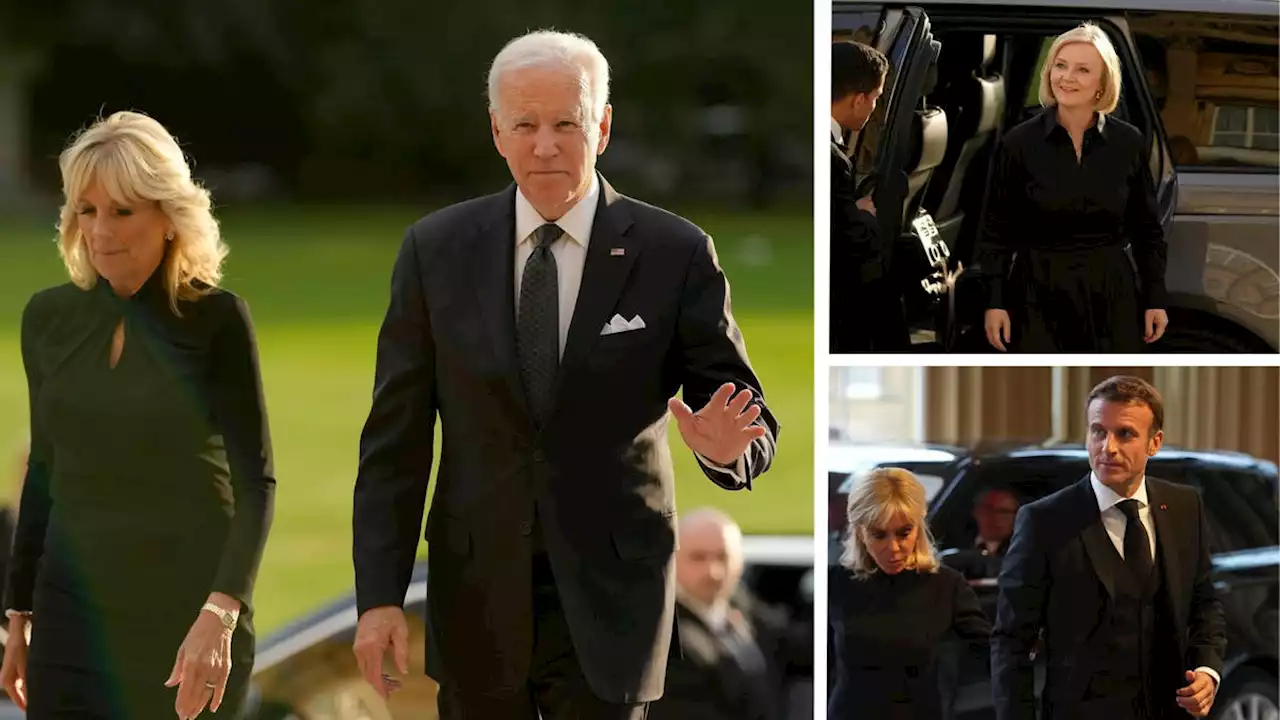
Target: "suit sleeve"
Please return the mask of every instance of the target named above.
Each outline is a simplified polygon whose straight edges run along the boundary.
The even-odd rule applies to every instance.
[[[858,207],[851,167],[846,160],[837,155],[833,148],[832,156],[831,221],[832,225],[831,252],[833,282],[868,282],[883,276],[883,268],[879,260],[877,248],[878,220],[875,216]]]
[[[1139,138],[1140,149],[1136,154],[1135,167],[1130,171],[1128,194],[1124,222],[1142,285],[1141,296],[1142,309],[1165,309],[1167,305],[1167,292],[1165,282],[1167,247],[1157,208],[1156,192],[1149,169],[1150,150],[1144,138]]]
[[[1187,668],[1209,667],[1221,678],[1227,642],[1224,611],[1221,602],[1216,596],[1211,575],[1212,569],[1209,529],[1201,496],[1197,493],[1196,505],[1199,537],[1197,562],[1192,590],[1191,608],[1188,617],[1188,656]]]
[[[1010,144],[1006,138],[1000,142],[997,149],[990,197],[976,252],[976,263],[985,279],[988,292],[987,308],[1006,309],[1005,291],[1015,252],[1020,241],[1018,215],[1019,209],[1025,200],[1025,169],[1016,146]]]
[[[31,611],[36,573],[44,548],[45,535],[52,503],[50,492],[50,479],[53,461],[53,452],[49,440],[41,430],[35,416],[36,406],[41,388],[41,371],[36,356],[36,330],[43,325],[37,317],[36,299],[32,299],[24,311],[21,323],[21,350],[28,387],[30,418],[30,445],[5,586],[5,608],[21,611]]]
[[[411,578],[422,522],[433,458],[434,429],[437,409],[434,344],[424,295],[416,239],[412,227],[407,233],[393,268],[389,305],[379,332],[372,403],[360,440],[360,462],[354,490],[353,521],[353,552],[358,612],[381,606],[401,607]]]
[[[997,720],[1034,720],[1036,716],[1034,692],[1034,667],[1031,655],[1042,627],[1050,580],[1047,557],[1037,534],[1037,517],[1030,506],[1024,506],[1018,512],[1011,542],[1003,562],[998,584],[997,615],[992,635],[991,667],[994,699]]]
[[[261,378],[255,333],[247,304],[236,297],[233,311],[215,336],[212,347],[212,361],[215,411],[226,448],[234,497],[234,515],[212,589],[236,598],[248,609],[274,513],[275,483],[272,446]]]
[[[732,315],[729,284],[719,264],[712,239],[704,235],[690,260],[680,305],[677,332],[680,359],[683,370],[683,401],[696,411],[704,406],[721,385],[732,381],[738,390],[749,389],[752,394],[751,404],[761,406],[761,414],[756,422],[767,429],[765,435],[754,440],[737,464],[742,473],[741,483],[729,473],[709,468],[704,462],[700,464],[708,478],[725,489],[750,488],[751,480],[769,469],[775,450],[779,427],[767,405],[759,381],[750,365],[743,336]]]

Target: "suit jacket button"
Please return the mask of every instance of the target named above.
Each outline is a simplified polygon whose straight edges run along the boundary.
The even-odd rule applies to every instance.
[[[519,530],[522,535],[527,536],[531,534],[532,530],[532,522],[527,520],[519,522]]]

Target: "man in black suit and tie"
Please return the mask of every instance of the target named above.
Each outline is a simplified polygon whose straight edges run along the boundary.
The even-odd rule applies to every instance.
[[[1210,540],[1203,502],[1196,490],[1146,476],[1146,459],[1160,451],[1164,408],[1157,390],[1141,378],[1118,376],[1102,382],[1090,392],[1087,406],[1090,476],[1018,511],[1013,537],[1003,565],[992,646],[993,693],[999,720],[1033,720],[1035,713],[1033,655],[1040,632],[1047,671],[1041,704],[1044,720],[1087,718],[1162,720],[1209,714],[1217,688],[1226,647],[1225,620],[1211,580]]]
[[[678,632],[683,656],[669,667],[664,697],[652,705],[649,720],[775,720],[781,717],[783,681],[775,652],[790,649],[779,646],[785,631],[785,619],[750,615],[743,606],[756,604],[739,586],[744,568],[741,529],[724,512],[711,508],[702,508],[683,514],[678,528],[679,548],[676,559]]]
[[[880,238],[875,205],[870,197],[857,198],[853,159],[849,157],[851,135],[862,130],[873,112],[883,91],[889,61],[877,50],[863,43],[841,41],[833,43],[831,127],[832,191],[831,209],[830,350],[835,353],[866,351],[905,351],[911,348],[900,292],[893,286],[889,269],[890,243]]]
[[[393,271],[390,304],[380,332],[373,403],[363,434],[354,502],[354,555],[359,621],[354,649],[364,677],[384,695],[397,683],[381,673],[388,649],[401,673],[407,672],[407,628],[401,608],[414,560],[433,455],[433,430],[438,413],[442,433],[441,464],[424,536],[429,544],[427,673],[439,682],[442,718],[640,718],[662,693],[674,622],[675,505],[667,410],[710,479],[726,489],[744,489],[771,465],[779,426],[767,408],[730,308],[729,289],[709,236],[683,218],[619,194],[594,169],[609,140],[608,63],[592,41],[572,33],[534,32],[512,41],[495,57],[488,77],[492,135],[516,182],[505,190],[432,212],[409,228]]]

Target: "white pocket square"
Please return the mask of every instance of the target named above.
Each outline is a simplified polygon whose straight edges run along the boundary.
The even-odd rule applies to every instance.
[[[626,320],[619,314],[615,314],[609,323],[605,324],[600,335],[607,335],[636,330],[645,328],[646,326],[642,318],[638,315],[634,316],[630,321]]]

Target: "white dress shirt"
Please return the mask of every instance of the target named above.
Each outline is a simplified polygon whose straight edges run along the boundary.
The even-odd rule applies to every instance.
[[[843,128],[833,117],[831,120],[831,132],[833,140],[837,145],[844,146]]]
[[[1124,559],[1124,537],[1128,521],[1127,517],[1118,506],[1121,501],[1127,499],[1100,481],[1096,474],[1091,472],[1090,481],[1099,507],[1101,520],[1112,543],[1120,557]],[[1138,501],[1138,517],[1146,530],[1151,550],[1152,562],[1156,561],[1156,548],[1157,542],[1156,531],[1148,499],[1147,489],[1144,475],[1131,499]],[[1215,690],[1220,681],[1220,675],[1210,667],[1197,667],[1195,672],[1204,672],[1212,677],[1215,683]]]
[[[550,250],[556,261],[557,274],[559,337],[559,354],[563,355],[580,287],[595,216],[601,193],[598,177],[593,173],[587,193],[555,222],[564,234],[550,245]],[[534,232],[547,222],[533,206],[518,186],[515,195],[515,246],[514,281],[515,312],[518,319],[521,284],[525,265],[532,253],[535,245]],[[745,484],[750,453],[749,449],[732,468],[725,468],[711,461],[695,451],[695,455],[704,466],[732,477],[738,485]]]

